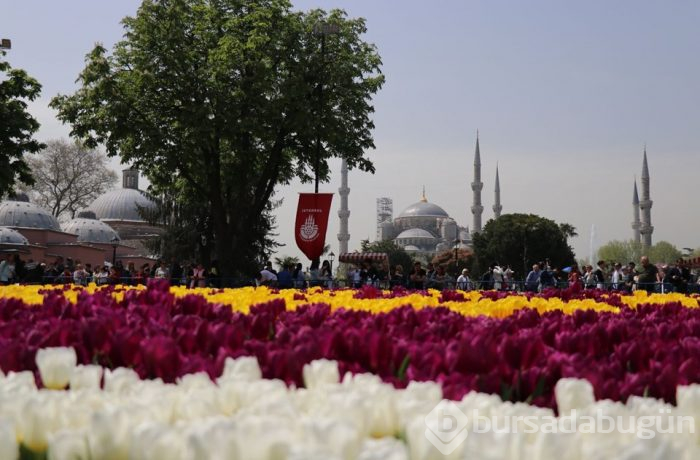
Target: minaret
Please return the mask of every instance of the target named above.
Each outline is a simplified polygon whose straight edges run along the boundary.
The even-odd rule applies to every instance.
[[[633,221],[632,225],[634,238],[632,239],[636,244],[640,244],[641,240],[640,233],[640,229],[641,225],[640,220],[640,213],[639,200],[637,186],[635,177],[634,185],[633,198]]]
[[[646,149],[645,145],[644,152],[641,182],[641,190],[642,198],[639,205],[640,207],[641,221],[640,230],[643,249],[648,250],[652,245],[652,239],[653,227],[651,224],[651,208],[653,203],[650,197],[650,177],[648,167]]]
[[[470,184],[473,192],[473,204],[471,208],[473,219],[472,232],[477,233],[481,231],[482,225],[481,226],[483,208],[481,200],[481,192],[484,184],[481,181],[481,166],[478,129],[477,134],[474,162],[474,181]]]
[[[502,207],[500,197],[500,183],[499,178],[498,163],[497,165],[495,182],[494,197],[494,203],[493,207],[494,215],[494,219],[498,219],[501,215]]]
[[[340,230],[337,236],[339,243],[339,252],[342,254],[348,252],[348,242],[350,238],[348,224],[350,212],[348,208],[348,198],[350,190],[348,186],[348,169],[346,160],[343,159],[341,165],[341,186],[338,191],[341,199],[340,208],[338,215],[340,219]]]

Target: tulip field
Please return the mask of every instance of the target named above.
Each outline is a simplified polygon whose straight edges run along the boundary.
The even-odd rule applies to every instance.
[[[267,288],[189,289],[154,282],[148,286],[0,286],[0,459],[360,459],[523,458],[699,458],[700,428],[692,429],[700,418],[700,301],[697,295],[635,293],[627,295],[595,290],[579,292],[551,290],[540,294],[487,291],[384,291],[374,288],[326,290],[318,288],[279,291]],[[440,404],[491,417],[542,417],[557,420],[573,412],[577,418],[596,413],[611,417],[657,417],[664,428],[642,437],[640,429],[614,433],[548,432],[538,421],[536,432],[480,432],[473,417],[463,425],[470,434],[447,452],[429,438],[430,413]],[[668,429],[672,416],[684,419],[683,431]]]

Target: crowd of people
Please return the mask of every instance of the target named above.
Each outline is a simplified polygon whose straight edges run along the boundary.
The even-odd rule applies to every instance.
[[[168,264],[164,261],[155,261],[151,263],[145,263],[138,266],[133,262],[125,263],[118,259],[115,264],[107,264],[99,266],[93,266],[89,263],[84,264],[79,261],[59,256],[49,263],[44,262],[38,263],[31,259],[25,261],[16,253],[8,253],[0,263],[0,284],[22,283],[31,284],[70,284],[86,285],[92,282],[99,285],[114,284],[122,284],[133,285],[146,284],[149,279],[167,279],[173,285],[181,285],[191,287],[204,287],[209,286],[216,287],[220,280],[216,261],[207,269],[200,263],[191,263],[181,264],[175,260]]]

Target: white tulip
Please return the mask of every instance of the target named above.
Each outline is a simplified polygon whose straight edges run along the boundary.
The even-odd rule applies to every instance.
[[[72,374],[77,362],[77,356],[75,350],[71,347],[56,347],[54,348],[48,348],[39,350],[36,355],[36,363],[39,370],[44,387],[55,390],[64,389],[69,383]]]
[[[17,441],[17,436],[12,422],[8,419],[0,417],[0,459],[7,460],[17,460],[19,457],[19,447]]]
[[[100,388],[102,378],[103,370],[101,366],[93,365],[79,365],[74,368],[69,382],[71,390],[89,389],[94,390]]]
[[[104,390],[109,392],[120,393],[125,393],[133,391],[134,387],[138,384],[140,380],[138,374],[133,369],[123,368],[118,368],[113,370],[105,369],[104,374]]]
[[[24,401],[22,408],[21,417],[18,424],[18,437],[25,446],[30,450],[34,452],[42,452],[46,451],[48,444],[48,437],[56,422],[56,418],[55,414],[56,406],[55,401],[51,401],[47,398],[38,395]]]
[[[311,389],[317,388],[323,385],[330,384],[338,384],[340,381],[340,376],[337,362],[331,360],[319,359],[303,366],[303,379],[306,388]]]
[[[224,370],[221,376],[218,380],[221,381],[230,381],[228,380],[250,382],[257,381],[262,379],[262,372],[255,357],[241,357],[234,359],[230,357],[225,359]]]
[[[375,439],[366,439],[362,444],[358,458],[358,460],[408,460],[408,449],[405,443],[393,437],[385,437],[387,438]]]
[[[594,391],[591,383],[586,380],[569,378],[565,378],[558,380],[555,386],[555,396],[559,413],[562,415],[569,414],[572,410],[579,409],[583,409],[595,403]]]
[[[90,454],[89,458],[104,460],[128,460],[130,445],[130,433],[131,421],[126,409],[121,408],[119,409],[102,411],[93,414],[91,418],[90,428],[88,434],[88,446],[90,450]]]
[[[132,430],[131,441],[131,448],[129,458],[131,460],[179,460],[184,458],[186,444],[180,432],[172,427],[155,423],[145,423],[136,427]]]
[[[9,372],[2,382],[2,392],[6,394],[13,394],[18,395],[23,394],[34,393],[37,389],[34,374],[30,371],[24,371],[20,372]]]
[[[239,460],[243,459],[238,450],[237,442],[232,434],[237,431],[237,426],[236,420],[212,418],[203,420],[201,423],[191,424],[186,427],[184,436],[187,444],[185,458],[192,460]]]
[[[48,460],[66,460],[85,459],[89,458],[88,448],[86,435],[84,431],[61,430],[49,436],[48,452],[47,453]]]

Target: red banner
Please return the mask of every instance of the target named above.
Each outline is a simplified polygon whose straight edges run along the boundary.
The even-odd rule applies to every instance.
[[[297,211],[295,227],[295,236],[296,242],[300,250],[311,260],[319,258],[322,254],[325,243],[325,238],[333,193],[300,193]]]

